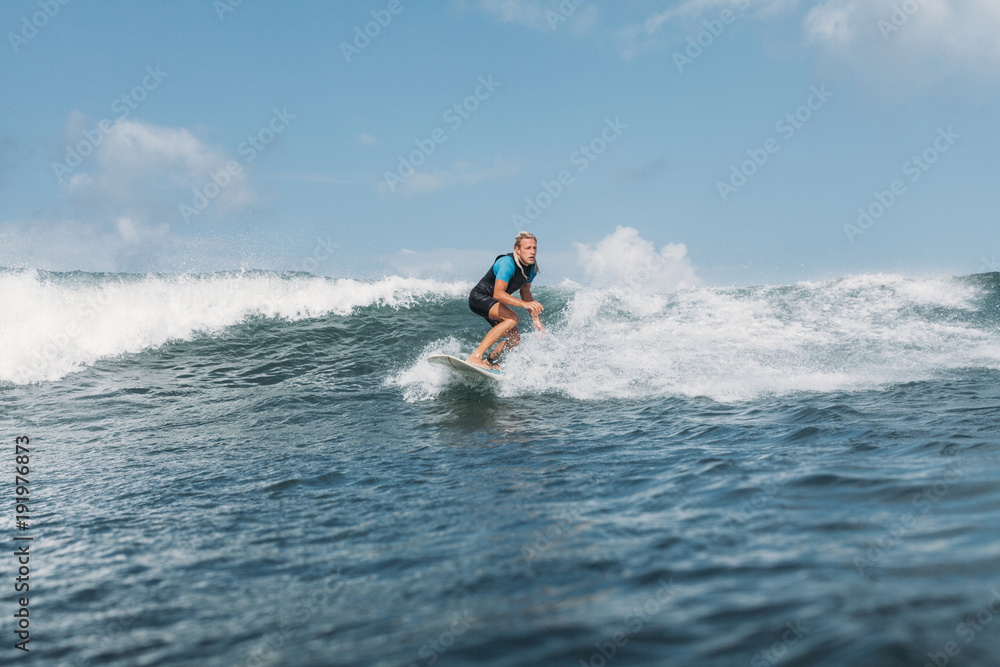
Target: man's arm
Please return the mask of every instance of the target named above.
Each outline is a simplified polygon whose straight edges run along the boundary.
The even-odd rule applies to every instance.
[[[534,300],[532,295],[529,282],[520,288],[521,300],[527,304],[537,304],[538,308],[537,311],[529,305],[524,306],[531,312],[531,315],[536,331],[546,331],[538,316],[542,309],[540,304]]]
[[[493,298],[501,303],[510,307],[519,307],[527,309],[532,313],[532,317],[537,318],[537,314],[543,310],[541,304],[533,300],[528,290],[528,299],[519,299],[506,292],[507,282],[498,278],[495,282]],[[526,289],[522,286],[520,292],[523,298]]]

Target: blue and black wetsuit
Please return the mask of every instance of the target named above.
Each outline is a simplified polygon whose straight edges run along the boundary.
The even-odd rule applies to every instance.
[[[469,298],[469,306],[472,311],[487,320],[491,327],[501,323],[497,320],[492,320],[489,316],[489,311],[498,301],[493,298],[495,283],[498,279],[507,282],[506,292],[511,295],[526,284],[531,283],[537,274],[535,264],[530,265],[527,279],[516,266],[513,253],[497,256],[494,263],[488,272],[471,291]]]

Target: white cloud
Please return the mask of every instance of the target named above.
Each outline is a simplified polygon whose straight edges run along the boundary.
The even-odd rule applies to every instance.
[[[687,255],[687,247],[683,244],[668,244],[657,250],[652,242],[642,239],[636,229],[619,225],[615,231],[593,246],[578,243],[574,244],[580,265],[594,285],[605,287],[620,285],[636,288],[641,288],[656,292],[666,292],[698,286],[702,283]]]
[[[139,268],[133,261],[138,256],[161,251],[165,243],[169,243],[166,227],[140,224],[129,216],[122,216],[110,224],[75,220],[44,221],[34,220],[29,223],[7,223],[0,225],[7,240],[0,254],[0,266],[13,267],[28,267],[49,270],[112,271]]]
[[[134,243],[139,237],[139,232],[134,221],[129,216],[120,216],[116,222],[116,227],[119,234],[125,243]]]
[[[134,121],[125,120],[116,122],[116,126],[107,136],[98,157],[105,166],[139,170],[147,172],[161,172],[165,168],[173,170],[180,169],[180,176],[204,174],[221,163],[224,157],[207,148],[195,137],[185,129],[166,128]]]
[[[808,42],[817,46],[834,59],[852,64],[867,75],[882,80],[891,79],[912,85],[915,81],[934,83],[946,77],[965,74],[996,76],[1000,71],[1000,2],[994,0],[843,0],[828,0],[812,8],[804,20],[804,31]]]
[[[110,223],[81,221],[77,219],[0,222],[0,267],[23,268],[58,271],[125,272],[200,272],[244,268],[284,270],[301,268],[302,255],[286,252],[272,240],[253,240],[242,237],[236,243],[232,237],[194,238],[173,234],[165,224],[148,224],[128,216],[122,216]]]
[[[847,71],[875,84],[886,93],[909,92],[947,81],[963,81],[968,78],[993,77],[1000,73],[1000,0],[812,0],[803,3],[805,15],[800,28],[807,46],[813,47],[833,62],[832,72]],[[678,48],[704,28],[704,21],[718,18],[723,9],[733,11],[738,21],[750,19],[761,22],[784,17],[798,21],[798,0],[686,0],[665,9],[653,12],[643,21],[627,24],[617,31],[616,38],[621,57],[629,59],[649,51]]]
[[[164,216],[171,209],[176,216],[179,203],[189,203],[192,197],[191,188],[207,185],[214,174],[222,170],[233,158],[204,144],[184,128],[169,128],[133,121],[124,120],[116,122],[70,177],[63,180],[64,191],[80,212],[116,218],[123,214],[146,218]],[[220,193],[212,205],[222,209],[238,207],[254,201],[254,194],[246,185],[246,169],[237,174],[228,176],[231,182]],[[79,145],[81,119],[73,114],[66,125],[67,146]]]
[[[206,145],[188,130],[125,120],[99,126],[75,112],[69,116],[64,131],[64,143],[58,154],[60,186],[66,205],[59,213],[48,211],[37,219],[0,222],[0,232],[5,236],[0,265],[69,270],[109,271],[124,270],[188,269],[196,260],[207,266],[218,259],[224,260],[228,249],[219,240],[195,240],[170,233],[171,227],[185,227],[178,205],[191,204],[194,188],[203,188],[235,158]],[[217,212],[249,204],[256,195],[247,185],[245,164],[239,174],[228,174],[229,181],[210,205]],[[65,162],[70,150],[79,154],[78,161]],[[206,225],[211,215],[205,211],[197,221]]]
[[[702,21],[713,15],[717,17],[723,10],[730,10],[738,18],[749,12],[760,18],[768,18],[785,13],[795,7],[799,0],[688,0],[673,7],[650,14],[644,21],[628,24],[619,29],[616,36],[621,58],[630,59],[648,51],[672,47],[684,41],[692,30],[703,30]]]
[[[202,191],[216,179],[216,184],[225,183],[206,209],[192,220],[206,225],[212,215],[245,206],[256,200],[256,195],[247,185],[247,166],[220,150],[208,146],[186,129],[165,127],[129,120],[118,120],[106,132],[76,112],[68,118],[64,134],[65,145],[82,155],[80,162],[63,162],[61,188],[70,210],[61,222],[39,222],[25,240],[23,251],[47,258],[52,265],[94,268],[92,260],[103,269],[127,267],[131,258],[142,256],[150,259],[185,241],[170,236],[171,226],[186,226],[179,205],[192,206],[195,187]],[[38,230],[46,231],[68,241],[61,247],[39,249]],[[240,167],[238,174],[227,171],[227,164],[235,161]],[[72,247],[76,247],[80,264],[71,264]]]
[[[843,45],[850,41],[852,29],[850,19],[857,10],[857,2],[852,2],[836,4],[832,2],[828,2],[813,8],[807,16],[805,22],[805,30],[807,37],[813,40],[832,44]]]

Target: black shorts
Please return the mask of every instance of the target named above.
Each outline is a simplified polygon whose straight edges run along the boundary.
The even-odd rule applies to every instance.
[[[473,289],[470,294],[468,302],[471,310],[488,321],[491,327],[495,326],[501,322],[498,320],[494,320],[489,317],[489,312],[495,304],[500,303],[490,295],[483,292],[477,289]]]

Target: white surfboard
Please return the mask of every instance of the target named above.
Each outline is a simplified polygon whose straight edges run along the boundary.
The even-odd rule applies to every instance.
[[[500,371],[489,370],[470,364],[464,360],[450,355],[433,355],[428,357],[428,361],[432,364],[443,366],[462,374],[477,376],[499,381],[504,378],[504,373]]]

